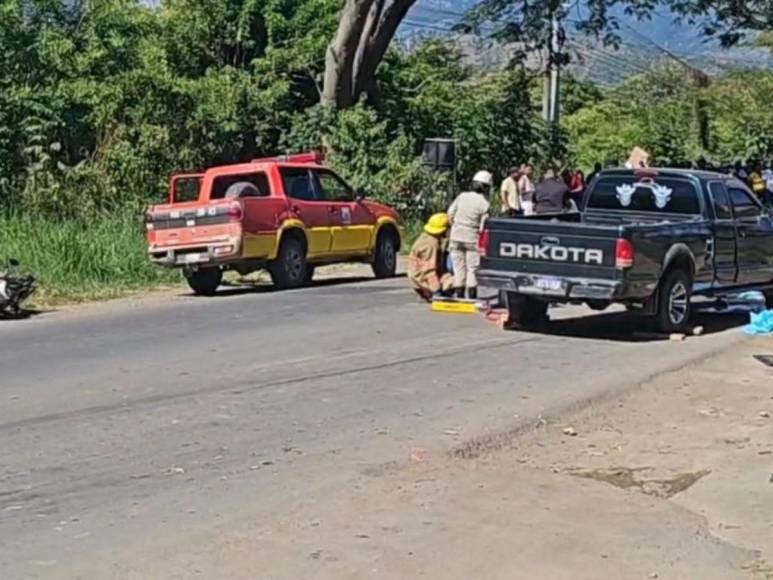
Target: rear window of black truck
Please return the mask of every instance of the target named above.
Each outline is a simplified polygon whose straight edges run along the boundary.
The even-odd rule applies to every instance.
[[[697,189],[691,181],[685,179],[656,177],[650,178],[642,178],[635,176],[602,176],[595,184],[587,199],[585,209],[612,211],[629,211],[693,215],[702,213]]]

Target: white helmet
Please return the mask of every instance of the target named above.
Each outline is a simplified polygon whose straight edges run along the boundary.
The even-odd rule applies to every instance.
[[[493,178],[492,174],[488,171],[483,170],[477,172],[474,176],[472,181],[480,183],[485,185],[489,187],[493,187]]]

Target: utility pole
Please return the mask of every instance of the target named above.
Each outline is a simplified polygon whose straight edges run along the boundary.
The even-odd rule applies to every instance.
[[[545,76],[545,82],[543,98],[543,119],[551,125],[557,126],[559,122],[560,110],[560,65],[561,41],[559,11],[555,10],[551,18],[550,39],[548,50],[548,66]]]
[[[543,117],[548,126],[548,149],[554,158],[552,162],[556,163],[562,154],[562,146],[560,140],[560,68],[563,61],[562,57],[563,33],[561,26],[561,20],[569,6],[560,2],[550,3],[554,6],[550,14],[550,36],[548,44],[548,66],[545,72],[545,83],[543,101]]]

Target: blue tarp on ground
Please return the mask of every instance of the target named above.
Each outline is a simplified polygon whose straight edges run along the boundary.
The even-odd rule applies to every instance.
[[[744,332],[749,335],[755,336],[766,335],[773,335],[773,310],[765,310],[756,313],[754,312],[750,313],[751,323],[744,328]]]

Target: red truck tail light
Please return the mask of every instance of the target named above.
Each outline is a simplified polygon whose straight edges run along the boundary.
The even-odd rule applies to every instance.
[[[486,228],[480,232],[478,240],[478,250],[481,255],[486,256],[488,252],[490,241],[490,231]]]
[[[616,240],[615,261],[615,267],[619,269],[625,269],[633,266],[634,256],[634,248],[631,242],[626,239],[621,238]]]
[[[215,256],[220,257],[229,255],[233,253],[235,249],[233,245],[225,245],[227,246],[222,246],[215,248],[213,252]]]
[[[244,216],[243,207],[239,204],[236,204],[229,206],[227,214],[229,222],[241,222]]]

